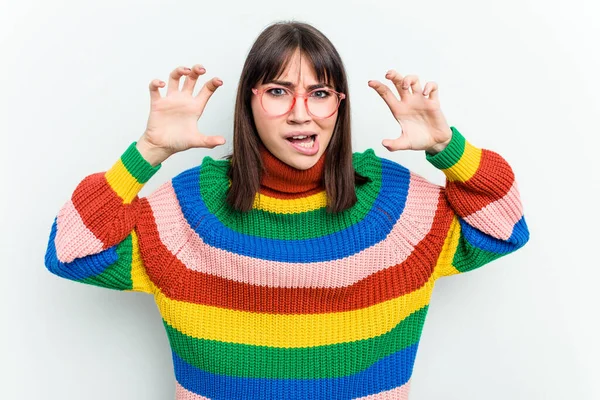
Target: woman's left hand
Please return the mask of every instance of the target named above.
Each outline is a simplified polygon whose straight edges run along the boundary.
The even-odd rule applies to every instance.
[[[393,115],[400,125],[401,129],[401,136],[395,139],[384,139],[382,143],[389,151],[404,150],[424,150],[431,154],[439,153],[447,146],[452,136],[452,132],[440,108],[438,93],[438,85],[434,82],[428,82],[422,90],[418,78],[415,74],[403,77],[394,70],[389,70],[385,77],[391,80],[401,96],[399,101],[395,95],[388,86],[376,80],[369,81],[369,86],[375,89],[389,107]]]

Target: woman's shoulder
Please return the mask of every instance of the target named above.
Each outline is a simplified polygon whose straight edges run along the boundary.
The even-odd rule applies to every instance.
[[[185,202],[200,195],[200,189],[202,185],[203,193],[211,192],[211,188],[227,188],[229,184],[229,179],[227,173],[230,163],[228,159],[218,159],[207,155],[202,159],[201,163],[189,168],[183,170],[161,185],[158,188],[148,195],[148,200],[156,202],[157,201],[164,203],[178,203]],[[176,201],[166,202],[163,198],[166,194],[169,198]]]
[[[181,181],[191,179],[197,180],[201,176],[205,177],[208,176],[212,179],[227,179],[227,173],[231,164],[230,160],[226,159],[215,158],[209,155],[205,155],[199,164],[182,171],[173,178],[174,181],[177,180]]]
[[[371,177],[375,176],[380,178],[384,175],[392,176],[396,175],[398,176],[407,177],[410,175],[410,171],[403,165],[393,160],[382,157],[376,154],[374,148],[366,148],[365,150],[359,151],[353,153],[353,164],[355,169],[359,174]]]
[[[396,165],[405,168],[405,167],[393,160],[377,155],[373,148],[367,148],[361,151],[357,151],[353,152],[353,163],[355,166],[360,168],[361,166],[373,164],[383,164],[388,163]]]
[[[411,170],[404,165],[394,160],[376,155],[374,148],[368,148],[360,152],[353,152],[353,163],[356,171],[363,176],[368,176],[372,179],[378,180],[382,186],[391,186],[396,188],[403,187],[412,187],[416,190],[423,190],[429,192],[437,192],[440,188],[440,186],[421,175]]]

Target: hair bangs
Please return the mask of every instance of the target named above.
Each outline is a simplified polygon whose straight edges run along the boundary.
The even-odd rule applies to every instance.
[[[276,40],[268,41],[273,47],[267,46],[261,49],[261,54],[257,54],[257,60],[260,60],[256,70],[261,72],[260,76],[253,77],[251,84],[261,84],[268,83],[280,77],[288,67],[294,56],[299,49],[301,57],[306,57],[314,70],[318,82],[328,85],[339,91],[342,89],[335,86],[342,80],[340,76],[335,76],[335,71],[339,70],[339,66],[335,62],[325,48],[306,38],[302,42],[301,38],[291,32]]]

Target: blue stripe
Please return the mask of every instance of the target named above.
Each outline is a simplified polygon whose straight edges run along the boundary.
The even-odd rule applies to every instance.
[[[515,225],[511,236],[507,241],[499,239],[485,233],[470,225],[462,219],[459,219],[462,234],[467,241],[473,246],[483,250],[499,254],[507,254],[512,252],[523,246],[529,239],[529,232],[523,216]]]
[[[390,160],[381,158],[382,178],[381,188],[371,209],[361,221],[342,230],[324,236],[306,239],[292,240],[263,238],[237,232],[224,225],[215,215],[210,214],[202,198],[200,184],[200,173],[202,165],[190,169],[173,178],[172,183],[184,216],[188,223],[203,240],[211,246],[250,257],[285,262],[301,262],[305,263],[327,261],[346,257],[359,252],[383,240],[390,232],[395,222],[404,210],[410,182],[410,171],[403,166]],[[385,217],[381,210],[389,214],[391,219]]]
[[[52,227],[45,256],[45,264],[48,270],[54,274],[69,279],[79,281],[101,274],[107,268],[118,260],[117,245],[114,246],[95,254],[85,256],[81,258],[77,258],[71,262],[67,263],[60,261],[57,257],[55,243],[55,239],[57,231],[57,217],[55,217]]]
[[[516,244],[517,248],[521,247],[528,242],[530,237],[530,233],[524,217],[523,215],[520,220],[517,222],[513,228],[513,231],[508,241]]]
[[[396,388],[407,383],[411,376],[418,346],[418,342],[378,361],[362,372],[350,376],[335,378],[309,379],[272,379],[235,377],[213,374],[189,365],[173,351],[173,360],[176,379],[187,390],[214,400],[227,399],[278,399],[295,400],[318,399],[350,399],[369,395]]]

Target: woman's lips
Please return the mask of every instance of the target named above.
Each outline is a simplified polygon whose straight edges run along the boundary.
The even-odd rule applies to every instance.
[[[297,151],[305,155],[314,155],[318,153],[319,149],[319,144],[318,135],[314,135],[314,142],[312,147],[303,147],[291,140],[286,139],[287,142]]]

